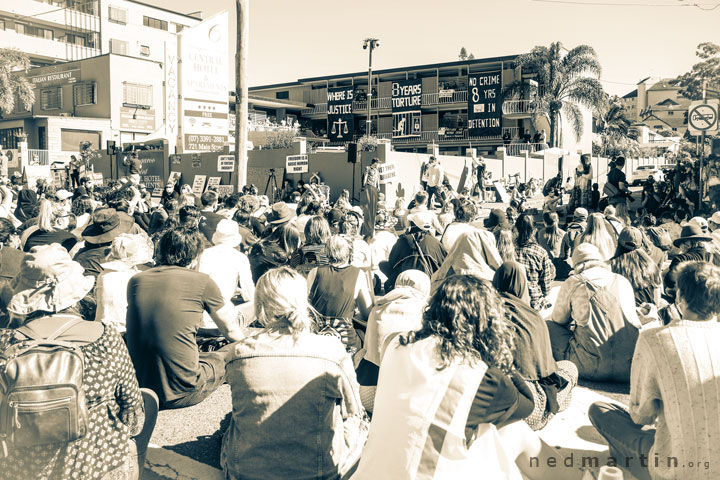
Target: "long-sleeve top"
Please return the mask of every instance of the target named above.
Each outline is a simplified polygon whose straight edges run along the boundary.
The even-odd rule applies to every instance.
[[[649,454],[649,459],[659,458],[660,462],[648,461],[650,473],[653,478],[671,479],[713,479],[720,478],[720,410],[720,351],[717,347],[720,342],[720,324],[716,321],[701,321],[677,320],[666,326],[642,331],[639,336],[632,364],[629,414],[635,423],[647,425],[654,424],[656,428],[655,439]],[[671,457],[677,459],[677,468],[673,464]]]
[[[530,299],[531,306],[536,309],[541,309],[543,305],[542,299],[549,293],[551,284],[555,277],[555,269],[547,251],[536,242],[532,241],[522,246],[517,249],[517,256],[518,262],[525,267],[527,276]]]

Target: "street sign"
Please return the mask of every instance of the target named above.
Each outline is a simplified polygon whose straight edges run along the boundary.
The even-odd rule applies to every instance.
[[[699,135],[703,133],[712,134],[718,131],[718,101],[695,101],[690,106],[688,113],[688,129],[691,135]]]

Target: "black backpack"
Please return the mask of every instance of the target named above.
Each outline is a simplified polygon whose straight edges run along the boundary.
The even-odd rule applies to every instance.
[[[82,385],[84,370],[84,356],[77,343],[55,340],[73,326],[85,320],[74,316],[67,316],[68,320],[50,336],[45,338],[35,336],[27,326],[15,330],[24,337],[0,354],[0,448],[7,457],[8,447],[19,448],[53,444],[65,444],[83,438],[87,431],[88,411],[85,392]]]

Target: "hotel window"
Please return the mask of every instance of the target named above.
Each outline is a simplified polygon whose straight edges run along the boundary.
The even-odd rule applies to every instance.
[[[141,45],[140,48],[140,53],[142,56],[149,57],[150,55],[150,47],[145,45]]]
[[[110,53],[124,55],[128,55],[128,42],[120,40],[114,39],[110,39]]]
[[[97,93],[96,82],[85,82],[81,83],[73,84],[73,98],[75,106],[93,105],[97,103]]]
[[[48,88],[41,91],[41,108],[44,110],[56,110],[62,108],[62,89],[58,86],[59,87]]]
[[[108,20],[113,23],[124,25],[128,24],[127,23],[127,10],[112,6],[108,6]]]
[[[153,103],[153,89],[152,85],[134,84],[136,83],[123,82],[123,104],[135,106],[148,107],[152,107]]]
[[[143,16],[143,25],[149,27],[167,31],[168,29],[168,22],[163,20],[156,19],[151,17]]]
[[[0,129],[0,144],[3,149],[17,149],[18,138],[23,132],[23,128],[21,127],[14,128]]]

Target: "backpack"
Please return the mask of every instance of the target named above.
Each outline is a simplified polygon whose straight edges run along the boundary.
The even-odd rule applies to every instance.
[[[397,271],[402,272],[410,269],[414,269],[422,271],[431,277],[440,267],[440,265],[435,258],[430,255],[425,254],[421,248],[416,238],[413,234],[405,234],[405,239],[409,246],[412,253],[401,260],[395,267]]]
[[[8,447],[21,448],[53,444],[65,444],[82,438],[87,432],[88,412],[85,392],[82,385],[84,356],[76,343],[55,340],[84,319],[68,316],[69,320],[47,338],[38,337],[27,327],[17,328],[17,332],[28,338],[8,347],[0,356],[0,443],[6,457]]]

